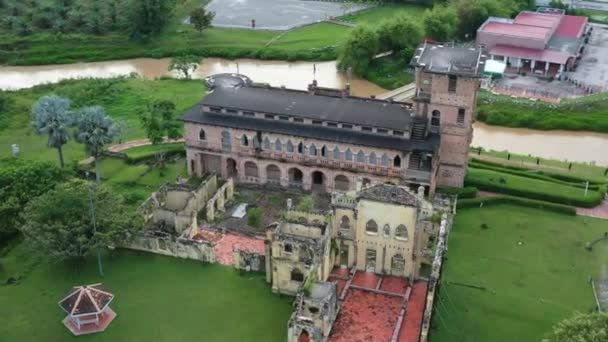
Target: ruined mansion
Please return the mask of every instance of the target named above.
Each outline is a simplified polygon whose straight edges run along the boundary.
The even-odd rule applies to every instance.
[[[342,90],[319,87],[314,80],[307,91],[247,83],[232,85],[215,85],[203,100],[184,114],[188,168],[191,174],[215,173],[227,179],[232,177],[238,183],[274,184],[328,192],[354,190],[358,178],[366,185],[388,183],[408,186],[415,191],[422,185],[427,193],[432,194],[437,186],[462,187],[467,165],[467,155],[472,138],[472,126],[484,57],[479,50],[428,44],[424,43],[416,51],[411,64],[415,67],[416,95],[412,103],[351,96],[348,88]]]

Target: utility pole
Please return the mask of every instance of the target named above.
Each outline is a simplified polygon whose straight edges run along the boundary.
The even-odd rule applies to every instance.
[[[96,225],[96,212],[95,214],[96,205],[93,194],[93,184],[90,182],[89,191],[90,213],[93,226],[93,236],[95,236],[97,232]],[[96,250],[98,266],[98,271],[100,276],[102,277],[104,276],[101,255],[99,246],[96,246]],[[87,182],[89,177],[89,171],[86,172]]]

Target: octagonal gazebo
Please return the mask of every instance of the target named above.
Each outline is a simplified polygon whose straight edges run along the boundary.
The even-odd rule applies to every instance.
[[[115,296],[106,290],[101,283],[74,287],[70,291],[58,304],[67,314],[63,321],[64,325],[75,335],[80,335],[94,333],[104,331],[116,316],[116,314],[109,306]]]

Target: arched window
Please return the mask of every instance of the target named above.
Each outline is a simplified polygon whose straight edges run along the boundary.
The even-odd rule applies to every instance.
[[[350,229],[350,219],[346,216],[342,216],[340,226],[341,229]]]
[[[398,154],[393,160],[393,166],[396,168],[400,168],[401,166],[401,159]]]
[[[304,146],[301,141],[298,145],[297,151],[299,152],[297,153],[303,154],[304,152]]]
[[[281,141],[277,138],[275,142],[275,150],[279,152],[282,151],[282,145]]]
[[[221,136],[221,143],[223,148],[226,149],[230,149],[231,147],[231,137],[230,132],[226,131],[222,131]]]
[[[304,276],[302,272],[299,269],[295,268],[291,271],[291,280],[294,281],[302,282],[304,280]]]
[[[249,145],[249,141],[247,136],[245,135],[243,135],[241,141],[242,139],[242,144],[243,146],[247,146]]]
[[[315,145],[313,143],[310,147],[310,151],[309,151],[311,156],[316,156],[317,154],[317,149]]]
[[[326,151],[327,153],[327,149],[325,145],[321,148],[321,155],[322,157],[326,157],[327,156]]]
[[[287,152],[292,153],[294,152],[294,147],[291,141],[289,140],[288,139],[287,146]]]
[[[350,161],[352,161],[352,151],[348,148],[345,153],[345,160]]]
[[[270,150],[270,142],[268,138],[269,137],[265,137],[263,143],[263,148],[268,150],[269,148]]]
[[[438,127],[440,126],[440,120],[441,114],[439,110],[434,110],[432,111],[431,126]]]
[[[199,140],[206,140],[206,134],[204,130],[205,129],[201,129],[199,133]]]
[[[398,239],[406,239],[408,238],[408,234],[407,229],[405,225],[402,224],[398,226],[397,227],[395,231],[395,237]]]
[[[389,162],[388,157],[386,154],[383,154],[381,160],[381,162],[382,166],[387,167],[389,166]]]
[[[376,154],[373,152],[371,152],[369,156],[369,163],[373,165],[376,165],[377,163]]]
[[[245,171],[245,175],[249,177],[258,177],[258,169],[257,165],[254,162],[248,161],[244,164]]]
[[[338,146],[335,146],[333,153],[333,155],[334,159],[339,160],[341,159],[341,154],[340,150]]]
[[[357,155],[357,162],[361,163],[365,163],[365,155],[363,151],[361,150],[360,150]]]
[[[366,232],[371,233],[378,233],[378,227],[377,223],[373,220],[369,220],[366,224]]]
[[[389,224],[385,224],[383,227],[383,232],[384,236],[388,237],[389,235],[390,237],[390,228]]]

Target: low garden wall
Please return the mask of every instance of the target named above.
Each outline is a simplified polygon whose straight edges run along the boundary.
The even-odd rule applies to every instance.
[[[127,248],[169,256],[187,259],[192,259],[210,263],[215,263],[216,259],[215,256],[214,247],[211,243],[198,241],[182,237],[175,237],[169,234],[163,235],[143,234],[134,238],[133,242]]]

